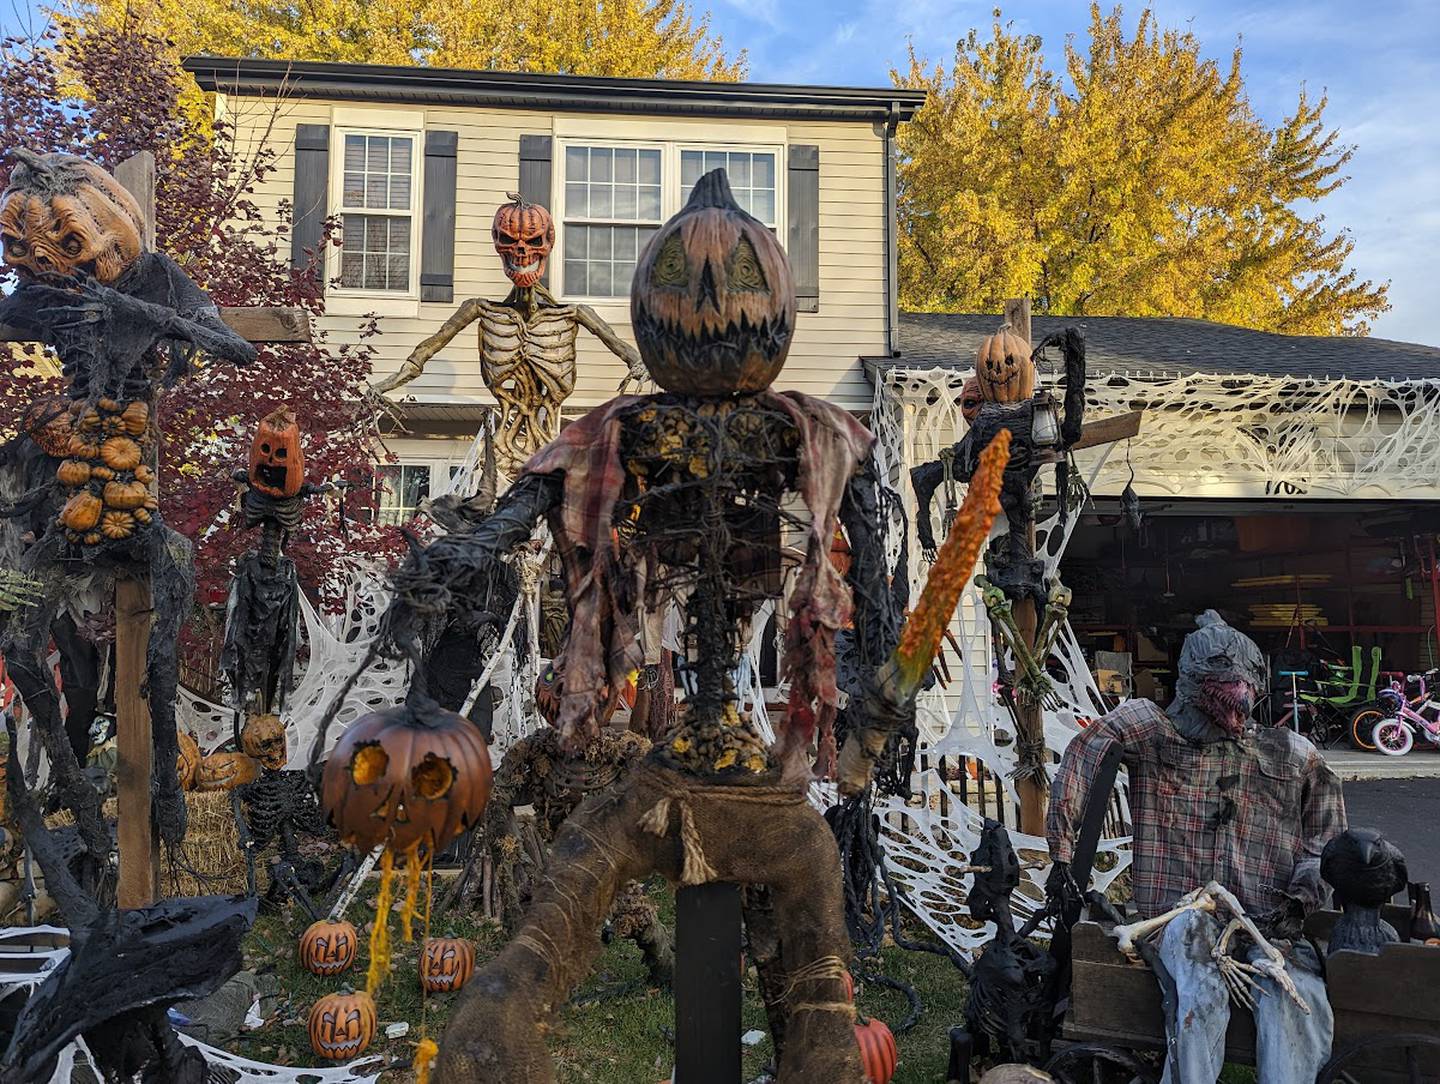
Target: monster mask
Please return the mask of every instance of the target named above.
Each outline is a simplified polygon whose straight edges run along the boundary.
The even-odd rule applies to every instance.
[[[1180,657],[1175,700],[1166,712],[1181,732],[1192,739],[1203,741],[1238,737],[1267,683],[1267,669],[1263,655],[1251,639],[1228,625],[1215,610],[1207,610],[1196,619],[1198,629],[1186,636]]]
[[[492,238],[497,252],[501,257],[505,273],[518,288],[525,289],[531,288],[541,281],[555,238],[553,219],[545,207],[525,201],[519,194],[509,193],[512,201],[497,208],[492,225]]]
[[[60,154],[38,155],[18,149],[12,153],[17,163],[0,200],[0,238],[4,262],[25,278],[56,281],[78,274],[89,274],[103,284],[112,285],[140,255],[143,249],[142,214],[133,197],[104,168],[77,157]]]

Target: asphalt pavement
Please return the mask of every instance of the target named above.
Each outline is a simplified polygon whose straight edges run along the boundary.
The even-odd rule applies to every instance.
[[[1351,780],[1343,784],[1349,824],[1378,829],[1405,854],[1411,881],[1431,881],[1433,894],[1440,895],[1440,777],[1424,777]]]

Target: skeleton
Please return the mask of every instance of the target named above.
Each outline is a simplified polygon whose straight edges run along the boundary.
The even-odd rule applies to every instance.
[[[497,209],[491,235],[506,274],[515,286],[501,303],[475,297],[464,302],[439,331],[416,347],[397,373],[372,387],[373,393],[384,394],[417,379],[427,363],[469,325],[479,320],[479,348],[482,378],[502,411],[495,441],[503,466],[509,474],[558,433],[562,405],[574,390],[576,371],[576,342],[582,325],[627,365],[629,379],[645,379],[645,369],[638,352],[589,306],[559,303],[540,282],[554,242],[554,225],[548,210],[511,193],[512,202]]]
[[[1057,579],[1049,587],[1042,623],[1036,635],[1034,647],[1029,647],[1013,616],[1013,601],[985,576],[977,576],[975,582],[982,592],[982,598],[993,624],[1011,652],[1016,664],[1016,692],[1021,699],[1031,703],[1049,703],[1053,698],[1053,686],[1044,669],[1044,663],[1068,615],[1068,608],[1073,596],[1071,591]]]
[[[1286,970],[1284,955],[1264,937],[1233,893],[1217,882],[1212,881],[1182,897],[1172,909],[1154,917],[1115,927],[1109,932],[1117,938],[1117,948],[1135,963],[1142,962],[1137,943],[1151,938],[1177,917],[1191,910],[1213,914],[1223,909],[1232,916],[1215,945],[1212,956],[1236,1003],[1253,1010],[1256,996],[1263,996],[1267,991],[1259,985],[1256,976],[1270,978],[1308,1016],[1312,1010],[1300,995]],[[1241,962],[1229,954],[1231,938],[1243,930],[1263,954],[1252,963]]]

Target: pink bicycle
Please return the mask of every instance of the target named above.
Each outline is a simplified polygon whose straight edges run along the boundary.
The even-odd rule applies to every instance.
[[[1440,703],[1428,696],[1422,696],[1410,701],[1399,695],[1394,714],[1380,719],[1373,728],[1372,740],[1376,749],[1389,756],[1404,756],[1410,752],[1418,735],[1434,746],[1440,747]]]

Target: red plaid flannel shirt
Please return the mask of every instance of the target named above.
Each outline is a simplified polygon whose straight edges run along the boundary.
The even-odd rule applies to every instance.
[[[1129,800],[1133,824],[1133,897],[1140,916],[1149,917],[1171,908],[1179,897],[1213,879],[1231,890],[1251,915],[1263,915],[1279,904],[1281,892],[1301,898],[1309,911],[1319,905],[1325,892],[1319,878],[1319,856],[1324,843],[1347,827],[1341,784],[1311,743],[1286,728],[1265,728],[1236,740],[1199,744],[1184,738],[1154,702],[1138,699],[1126,702],[1077,735],[1066,750],[1052,786],[1046,828],[1052,860],[1069,862],[1093,776],[1107,748],[1118,742],[1129,774]]]

